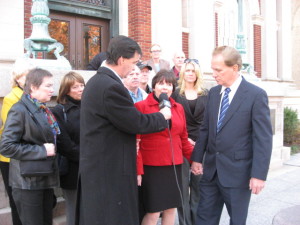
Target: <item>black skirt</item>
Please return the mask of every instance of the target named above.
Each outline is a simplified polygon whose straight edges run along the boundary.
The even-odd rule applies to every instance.
[[[174,166],[144,166],[144,174],[142,177],[142,201],[146,212],[150,212],[151,213],[156,212],[160,212],[167,209],[180,207],[182,204],[181,197],[182,189],[182,185],[181,165],[176,165],[174,170]]]

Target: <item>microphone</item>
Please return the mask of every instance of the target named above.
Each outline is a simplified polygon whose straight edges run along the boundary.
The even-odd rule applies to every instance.
[[[168,95],[165,93],[161,93],[159,97],[159,109],[161,109],[165,107],[171,108],[171,103],[170,103]],[[168,125],[168,128],[171,129],[171,120],[166,120]]]
[[[166,93],[161,93],[159,97],[159,108],[161,109],[165,107],[171,108],[171,104],[168,97]]]

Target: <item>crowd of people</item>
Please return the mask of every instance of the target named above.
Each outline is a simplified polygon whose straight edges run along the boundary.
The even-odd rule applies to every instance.
[[[52,225],[52,210],[55,204],[54,188],[61,187],[65,200],[67,225],[156,225],[160,216],[162,225],[174,225],[177,211],[180,225],[218,225],[222,210],[226,204],[232,225],[245,225],[251,193],[258,194],[263,189],[270,161],[272,146],[272,133],[267,95],[264,90],[246,81],[239,72],[242,64],[241,56],[237,50],[228,46],[217,47],[213,52],[211,66],[217,85],[210,90],[206,90],[199,60],[187,58],[182,50],[174,52],[172,69],[169,62],[161,58],[161,46],[157,44],[150,46],[151,60],[141,61],[142,51],[137,42],[125,36],[117,36],[111,39],[107,52],[98,54],[87,67],[98,72],[85,84],[84,77],[73,71],[67,73],[61,81],[55,107],[49,108],[46,103],[50,101],[54,91],[53,76],[49,71],[33,67],[29,64],[15,66],[12,73],[13,89],[4,99],[1,116],[3,124],[1,129],[0,166],[12,212],[13,225]]]

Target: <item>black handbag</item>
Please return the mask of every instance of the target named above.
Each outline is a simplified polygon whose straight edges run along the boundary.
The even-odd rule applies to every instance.
[[[21,160],[20,163],[20,170],[21,176],[26,177],[46,176],[49,176],[54,174],[55,168],[55,157],[47,157],[47,159],[41,160]]]

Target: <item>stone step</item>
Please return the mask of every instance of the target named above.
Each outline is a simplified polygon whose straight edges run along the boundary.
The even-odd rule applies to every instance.
[[[57,203],[54,209],[53,210],[53,217],[59,217],[65,215],[65,201],[63,197],[58,197],[57,199]]]
[[[65,225],[66,223],[66,216],[60,216],[53,218],[53,225]]]
[[[0,219],[1,223],[0,224],[3,225],[12,225],[11,212],[11,211],[10,207],[8,207],[0,209]]]
[[[271,157],[270,168],[269,166],[269,171],[271,171],[281,168],[283,165],[283,163],[282,159],[272,158]]]

